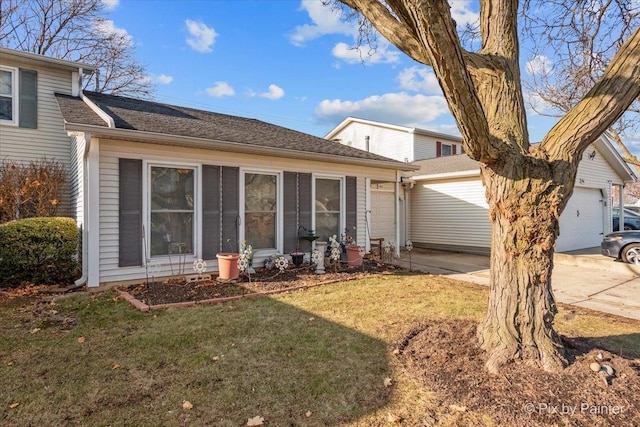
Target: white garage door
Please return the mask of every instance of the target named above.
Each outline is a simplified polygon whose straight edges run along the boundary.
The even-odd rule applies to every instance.
[[[573,194],[560,218],[560,235],[557,241],[556,252],[568,251],[587,248],[596,247],[600,245],[604,231],[604,216],[603,197],[600,189],[580,188],[575,188]]]
[[[395,227],[394,220],[395,216],[394,197],[394,193],[391,191],[381,191],[371,190],[371,228],[370,232],[372,238],[383,238],[387,241],[395,241]]]

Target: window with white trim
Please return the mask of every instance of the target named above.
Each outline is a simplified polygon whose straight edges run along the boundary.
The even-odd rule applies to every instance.
[[[17,124],[17,104],[18,76],[17,69],[8,67],[0,66],[0,123],[13,125]]]
[[[342,179],[338,178],[315,178],[315,232],[321,241],[328,241],[328,238],[335,235],[339,238],[342,228],[341,205],[342,207]]]
[[[150,165],[148,171],[148,183],[149,188],[148,197],[149,251],[151,257],[165,256],[175,254],[194,254],[196,228],[195,219],[196,167],[185,167]]]
[[[279,202],[279,174],[274,173],[252,172],[244,172],[244,240],[251,245],[254,250],[259,249],[278,249]]]

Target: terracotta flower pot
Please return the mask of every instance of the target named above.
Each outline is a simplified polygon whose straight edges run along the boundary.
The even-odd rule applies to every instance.
[[[224,280],[236,280],[239,276],[239,270],[238,265],[239,253],[218,253],[216,256],[218,260],[218,269],[219,279]]]
[[[359,247],[357,246],[347,246],[346,249],[347,257],[347,261],[349,266],[361,266],[363,261],[362,257],[359,252]]]

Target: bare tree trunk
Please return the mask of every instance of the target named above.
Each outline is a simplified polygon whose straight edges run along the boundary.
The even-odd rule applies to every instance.
[[[557,311],[551,287],[551,276],[555,241],[558,234],[558,223],[566,187],[554,184],[547,162],[524,156],[519,163],[512,163],[482,167],[482,174],[490,207],[490,219],[493,225],[490,267],[490,291],[487,313],[478,330],[480,345],[488,353],[487,370],[495,374],[501,365],[517,359],[536,361],[547,371],[554,371],[566,366],[562,343],[553,328],[554,315]]]

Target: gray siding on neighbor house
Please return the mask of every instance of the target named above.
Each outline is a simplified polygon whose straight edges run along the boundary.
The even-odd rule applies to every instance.
[[[71,140],[64,128],[64,121],[60,113],[53,92],[71,94],[72,86],[71,73],[67,71],[62,71],[23,65],[18,62],[9,62],[2,57],[2,65],[37,71],[37,128],[27,128],[16,126],[0,125],[0,159],[25,163],[44,158],[58,160],[63,164],[70,178],[72,173],[71,160],[72,155]],[[72,187],[69,178],[63,190],[63,195],[59,207],[58,214],[75,217],[75,211],[71,204],[70,195]]]

